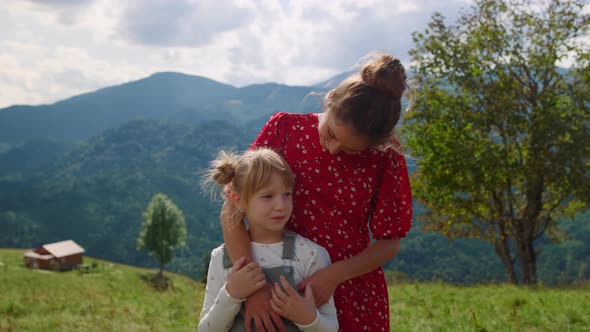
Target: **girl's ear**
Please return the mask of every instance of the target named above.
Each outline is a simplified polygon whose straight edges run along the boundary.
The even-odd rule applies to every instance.
[[[234,205],[237,207],[240,207],[240,195],[237,193],[233,191],[232,190],[229,194],[229,197]]]
[[[331,90],[327,93],[326,97],[327,103],[328,101],[328,106],[330,106],[332,102],[332,100],[335,90],[333,90],[335,89]]]

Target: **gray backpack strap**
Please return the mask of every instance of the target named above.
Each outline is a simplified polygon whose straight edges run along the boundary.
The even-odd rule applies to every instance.
[[[295,243],[296,233],[295,233],[291,231],[286,231],[283,235],[283,248],[282,257],[283,259],[294,260],[295,258]]]
[[[226,248],[224,244],[223,247],[223,268],[226,269],[231,268],[233,265]]]

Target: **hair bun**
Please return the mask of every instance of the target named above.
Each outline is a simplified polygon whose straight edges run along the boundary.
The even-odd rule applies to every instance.
[[[212,162],[213,169],[211,173],[213,180],[219,184],[224,185],[230,183],[233,179],[236,171],[237,159],[238,157],[232,153],[228,153],[221,151],[218,156],[216,160]]]
[[[233,179],[235,172],[234,168],[230,165],[225,164],[218,167],[217,168],[217,172],[214,176],[214,180],[218,183],[222,184],[226,184],[230,182]]]
[[[399,60],[388,54],[383,54],[372,61],[366,64],[361,68],[360,73],[361,78],[364,83],[376,89],[393,98],[400,99],[402,96],[407,86],[405,69]]]

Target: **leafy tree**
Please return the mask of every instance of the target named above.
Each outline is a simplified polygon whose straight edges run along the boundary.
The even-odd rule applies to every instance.
[[[428,229],[440,231],[449,237],[467,237],[480,238],[491,243],[502,260],[509,282],[518,283],[518,271],[524,284],[536,284],[537,276],[535,241],[545,235],[554,240],[562,240],[563,234],[558,223],[559,217],[572,218],[575,213],[588,207],[590,200],[590,60],[589,45],[582,39],[589,34],[589,14],[583,10],[585,1],[479,0],[453,24],[446,24],[442,15],[435,13],[426,30],[413,33],[415,47],[411,52],[416,83],[414,111],[406,115],[403,135],[412,153],[419,158],[417,171],[412,178],[414,193],[430,211],[422,217]],[[560,69],[555,65],[568,57],[575,63],[568,70]]]
[[[185,246],[186,233],[186,228],[184,216],[182,212],[166,195],[158,192],[153,198],[146,209],[143,216],[143,229],[137,241],[138,249],[146,249],[153,255],[157,257],[160,263],[159,277],[163,275],[163,265],[171,261],[174,255],[174,248]]]

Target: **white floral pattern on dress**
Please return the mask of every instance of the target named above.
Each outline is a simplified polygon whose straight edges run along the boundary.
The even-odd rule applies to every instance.
[[[316,114],[299,114],[277,113],[264,126],[252,147],[269,147],[283,155],[296,175],[293,214],[287,227],[327,248],[333,262],[356,256],[369,245],[371,233],[374,239],[404,238],[412,226],[411,195],[406,165],[403,157],[391,150],[382,151],[373,149],[354,155],[342,153],[331,155],[319,145],[318,119]],[[343,283],[336,289],[335,298],[341,331],[389,331],[389,309],[387,289],[382,269],[378,269]]]

